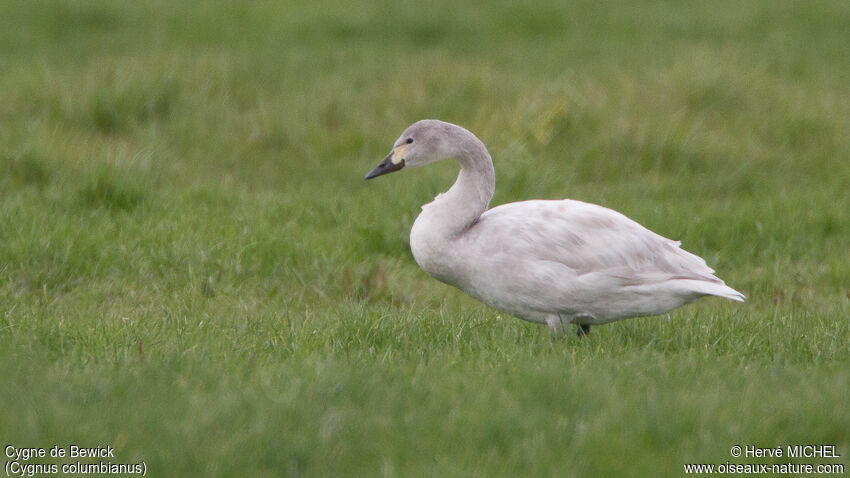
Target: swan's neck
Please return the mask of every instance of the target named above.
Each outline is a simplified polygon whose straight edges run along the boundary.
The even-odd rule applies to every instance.
[[[454,184],[448,191],[437,196],[431,203],[424,205],[411,230],[410,245],[415,259],[425,271],[440,280],[454,285],[457,281],[452,266],[452,257],[463,252],[456,241],[472,226],[487,209],[495,189],[495,175],[491,157],[482,143],[470,133],[470,137],[461,149],[452,154],[460,164],[460,171]]]
[[[430,225],[445,235],[450,236],[461,233],[474,224],[487,209],[494,194],[495,184],[495,175],[491,157],[481,144],[479,148],[467,151],[457,157],[460,164],[460,171],[456,180],[450,189],[444,193],[437,196],[433,202],[423,206],[423,213],[433,217],[439,223]]]

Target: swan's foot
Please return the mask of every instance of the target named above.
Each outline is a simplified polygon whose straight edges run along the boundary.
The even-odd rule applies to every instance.
[[[581,338],[586,336],[589,335],[591,327],[589,324],[576,324],[577,326],[577,336]]]

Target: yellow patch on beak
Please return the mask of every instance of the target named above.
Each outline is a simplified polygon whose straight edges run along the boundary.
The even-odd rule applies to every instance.
[[[391,161],[394,164],[398,164],[404,159],[403,155],[406,148],[408,144],[402,144],[393,150]]]

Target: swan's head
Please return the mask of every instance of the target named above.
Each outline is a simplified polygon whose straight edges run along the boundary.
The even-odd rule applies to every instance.
[[[477,140],[473,135],[466,130],[458,126],[438,120],[420,120],[407,128],[395,142],[392,149],[385,159],[366,175],[364,179],[369,179],[405,168],[421,167],[432,162],[456,156],[462,148],[464,141]]]

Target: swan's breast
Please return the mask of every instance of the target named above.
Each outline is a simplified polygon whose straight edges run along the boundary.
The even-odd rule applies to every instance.
[[[452,219],[444,216],[451,213],[443,208],[435,208],[431,203],[424,206],[422,211],[413,224],[410,234],[410,247],[415,260],[422,269],[433,277],[443,282],[459,287],[465,274],[464,261],[462,251],[457,250],[459,243],[458,233],[446,226],[453,223]]]
[[[442,236],[433,218],[429,217],[424,211],[418,216],[413,225],[410,232],[410,247],[414,258],[421,268],[431,275],[434,276],[445,268],[447,261],[446,255],[449,253],[447,242],[447,238]]]

